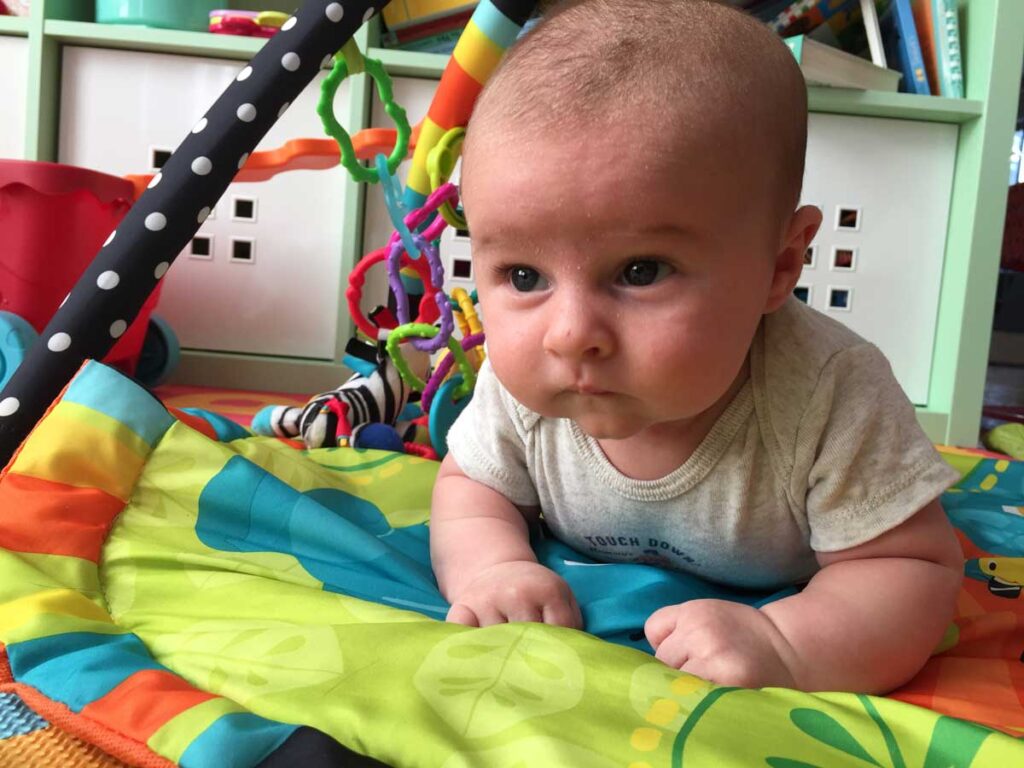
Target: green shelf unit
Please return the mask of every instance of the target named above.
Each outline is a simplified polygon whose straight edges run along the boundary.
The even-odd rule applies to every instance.
[[[919,422],[936,442],[973,445],[976,441],[981,410],[1006,198],[1006,164],[1016,111],[1021,61],[1024,56],[1024,0],[960,0],[967,97],[963,100],[815,87],[808,89],[811,112],[952,124],[958,127],[957,152],[944,259],[928,403],[918,409]],[[86,0],[34,0],[32,18],[0,18],[0,34],[29,38],[26,159],[55,160],[62,46],[71,45],[240,60],[256,54],[263,40],[129,26],[103,25],[92,22],[92,4]],[[243,387],[257,382],[265,388],[309,392],[336,385],[345,370],[332,362],[185,349],[181,368],[192,381]],[[448,63],[446,56],[380,48],[379,22],[375,19],[356,36],[361,46],[394,76],[438,79]],[[353,184],[349,189],[344,214],[343,265],[348,269],[361,257],[366,189]],[[339,104],[338,115],[346,115],[352,133],[369,125],[372,90],[361,77],[352,81],[347,108]],[[353,326],[347,317],[338,319],[338,360]]]
[[[220,35],[198,32],[156,29],[141,26],[104,24],[78,21],[47,20],[44,25],[44,36],[62,45],[76,45],[185,55],[247,60],[253,57],[266,41],[256,38]]]
[[[420,77],[424,78],[439,79],[448,63],[449,57],[441,54],[423,53],[376,47],[371,47],[367,52],[368,56],[381,60],[389,72],[394,76]]]
[[[868,91],[823,87],[810,87],[808,91],[808,104],[811,112],[854,116],[887,118],[958,124],[977,119],[984,114],[985,103],[974,99],[955,99],[899,93]]]
[[[29,19],[24,17],[8,16],[0,16],[0,35],[27,37],[29,33]]]

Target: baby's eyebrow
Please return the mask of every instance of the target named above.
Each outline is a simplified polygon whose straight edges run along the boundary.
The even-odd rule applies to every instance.
[[[632,232],[636,234],[657,237],[668,237],[690,239],[694,239],[698,237],[698,233],[692,228],[673,222],[662,222],[664,223],[646,224],[630,228]]]

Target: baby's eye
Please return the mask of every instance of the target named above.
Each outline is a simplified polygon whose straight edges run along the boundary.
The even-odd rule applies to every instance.
[[[622,274],[622,280],[626,285],[638,287],[648,286],[663,279],[672,272],[672,267],[663,262],[651,259],[644,259],[631,262],[624,270]]]
[[[527,267],[512,267],[508,272],[510,285],[516,290],[524,293],[545,288],[548,282],[534,269]]]

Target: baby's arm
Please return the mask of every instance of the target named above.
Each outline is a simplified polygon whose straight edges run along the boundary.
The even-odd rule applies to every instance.
[[[754,687],[778,685],[809,690],[839,690],[872,693],[889,692],[915,675],[938,644],[953,615],[963,569],[963,554],[937,499],[901,525],[865,544],[838,552],[818,554],[822,568],[799,594],[756,608],[714,600],[695,601],[661,609],[650,617],[645,630],[659,658],[669,664],[719,683]]]
[[[579,608],[567,584],[558,575],[538,563],[529,542],[529,531],[523,512],[498,492],[465,476],[449,452],[443,462],[434,487],[430,527],[430,546],[432,565],[442,593],[452,605],[446,620],[473,626],[480,626],[513,621],[536,621],[578,628],[582,625]]]
[[[881,694],[900,686],[918,672],[940,641],[953,616],[963,572],[963,553],[938,500],[934,500],[902,525],[865,544],[842,551],[817,554],[821,569],[800,594],[768,605],[762,609],[786,639],[798,661],[793,672],[799,688],[810,690],[845,690]]]

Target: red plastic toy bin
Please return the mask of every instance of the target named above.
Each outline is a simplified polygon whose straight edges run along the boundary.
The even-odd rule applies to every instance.
[[[17,314],[41,332],[110,234],[131,207],[134,195],[134,185],[126,179],[81,168],[51,163],[0,159],[0,309]],[[147,300],[138,316],[114,346],[104,361],[132,375],[135,369],[147,330],[150,316],[159,299],[159,288]]]

